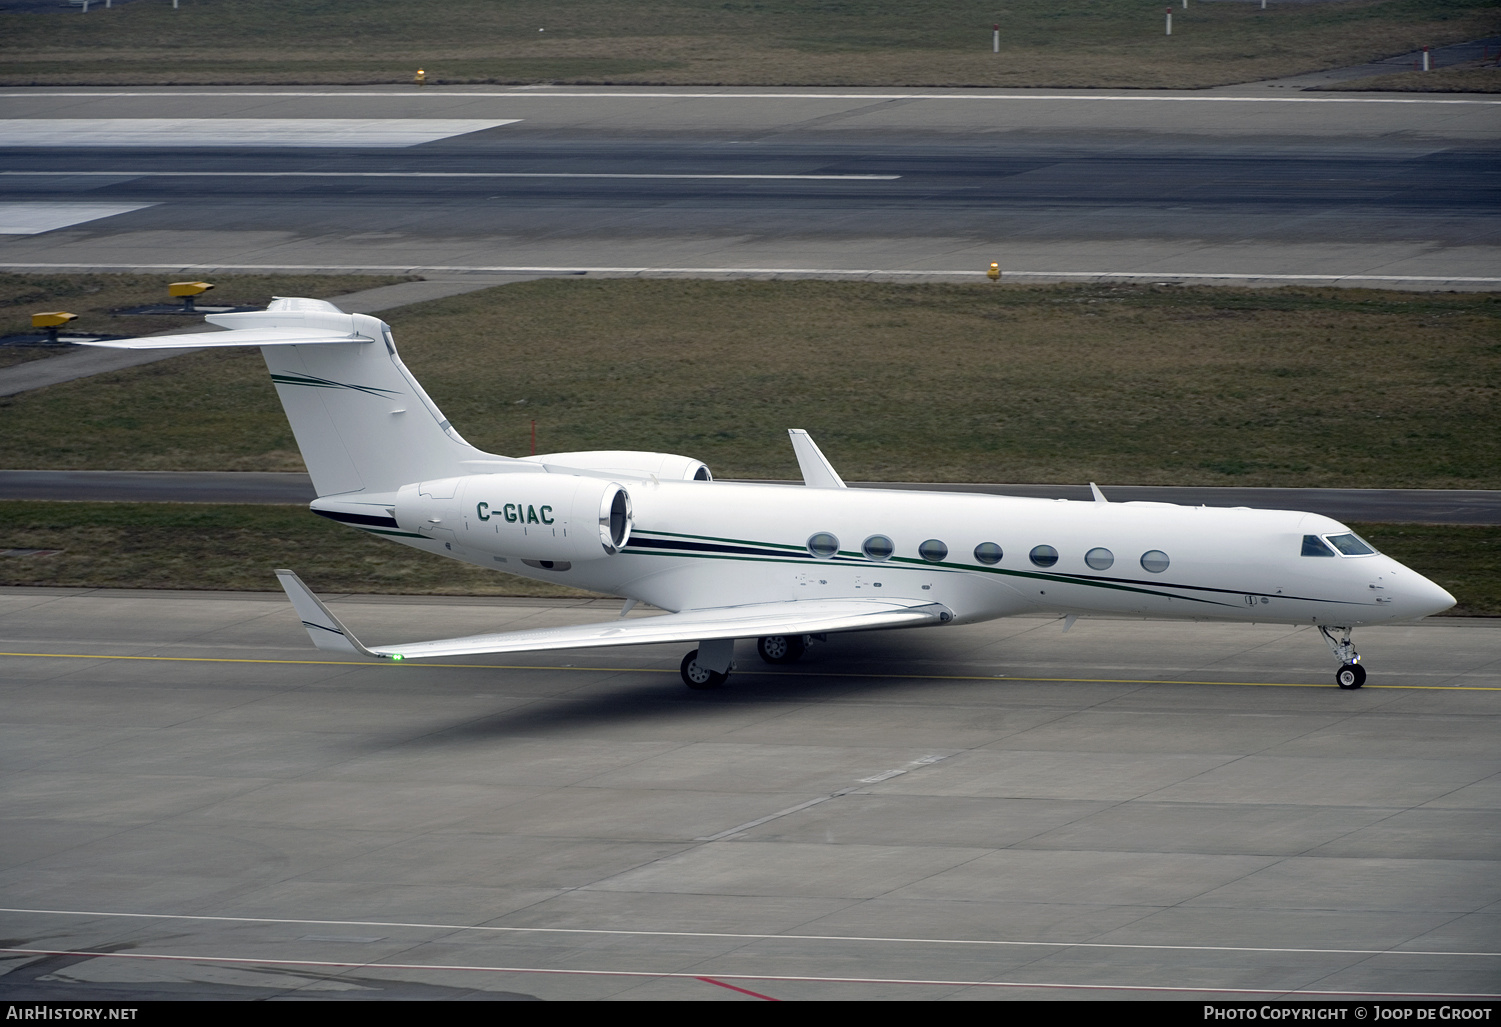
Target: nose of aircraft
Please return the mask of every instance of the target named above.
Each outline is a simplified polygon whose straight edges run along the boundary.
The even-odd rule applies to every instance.
[[[1438,614],[1451,608],[1456,604],[1455,597],[1442,587],[1423,576],[1409,570],[1401,587],[1401,598],[1408,617],[1415,618]]]

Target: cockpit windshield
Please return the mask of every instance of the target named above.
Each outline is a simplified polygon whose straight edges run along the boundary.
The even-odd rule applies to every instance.
[[[1301,555],[1305,557],[1334,557],[1334,553],[1324,541],[1317,535],[1305,535],[1303,538]]]
[[[1326,536],[1327,541],[1341,553],[1347,556],[1355,556],[1374,555],[1378,552],[1370,545],[1353,533]]]

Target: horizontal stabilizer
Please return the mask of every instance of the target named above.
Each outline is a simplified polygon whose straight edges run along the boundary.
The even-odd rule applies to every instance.
[[[829,599],[801,600],[699,610],[592,624],[469,636],[400,645],[365,647],[337,620],[292,571],[276,571],[317,648],[396,660],[643,644],[702,641],[788,634],[811,634],[947,623],[953,616],[944,606],[923,600]]]
[[[325,329],[259,328],[84,342],[80,344],[105,348],[132,349],[186,349],[291,345],[366,343],[375,340],[353,333]]]

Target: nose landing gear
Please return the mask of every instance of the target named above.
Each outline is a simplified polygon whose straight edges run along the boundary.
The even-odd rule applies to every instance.
[[[1330,626],[1320,625],[1318,629],[1335,657],[1342,664],[1336,675],[1336,682],[1339,688],[1346,690],[1359,689],[1366,682],[1366,669],[1360,665],[1360,657],[1351,643],[1352,627]],[[1340,638],[1336,639],[1334,632],[1342,632]]]

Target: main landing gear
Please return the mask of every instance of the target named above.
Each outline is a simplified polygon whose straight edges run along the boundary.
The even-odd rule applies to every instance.
[[[1366,682],[1366,669],[1360,665],[1360,657],[1351,643],[1352,627],[1328,626],[1320,625],[1318,629],[1341,666],[1336,675],[1336,682],[1339,688],[1347,690],[1359,689]],[[1334,632],[1341,632],[1340,638],[1336,639]]]
[[[803,635],[776,635],[759,638],[757,642],[757,653],[763,661],[772,664],[789,664],[797,662],[805,653],[807,646],[807,641]]]
[[[734,639],[714,639],[701,642],[698,649],[689,652],[684,658],[680,666],[680,672],[685,684],[691,689],[700,690],[716,689],[724,685],[734,665]]]
[[[695,649],[686,654],[680,666],[680,673],[688,688],[698,690],[706,690],[720,688],[727,682],[728,672],[716,672],[699,662],[699,650]]]
[[[701,690],[715,689],[724,686],[733,667],[733,652],[734,640],[721,640],[701,642],[699,648],[688,653],[681,662],[680,673],[685,683],[690,689]],[[793,664],[804,655],[813,636],[797,635],[764,636],[757,640],[757,651],[762,660],[771,664]]]

